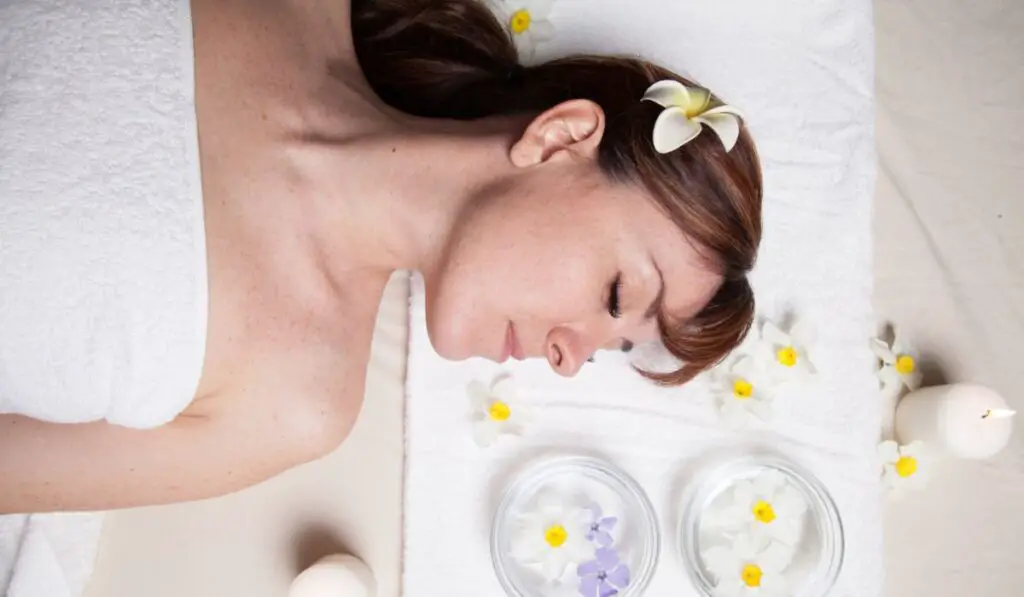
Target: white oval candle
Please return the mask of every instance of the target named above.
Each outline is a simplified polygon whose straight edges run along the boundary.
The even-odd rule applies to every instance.
[[[955,457],[969,459],[984,459],[994,456],[1006,446],[1011,435],[1013,422],[1013,411],[1009,410],[1005,401],[994,391],[987,387],[970,384],[954,384],[942,386],[924,388],[906,395],[897,405],[895,424],[896,437],[903,444],[919,441]]]

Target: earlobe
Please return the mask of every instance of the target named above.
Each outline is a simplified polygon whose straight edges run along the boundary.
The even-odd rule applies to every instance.
[[[573,155],[589,158],[595,156],[604,132],[605,121],[603,109],[594,102],[587,100],[571,100],[557,105],[536,117],[527,127],[522,136],[510,149],[509,159],[518,167],[524,167],[541,163],[560,156]]]

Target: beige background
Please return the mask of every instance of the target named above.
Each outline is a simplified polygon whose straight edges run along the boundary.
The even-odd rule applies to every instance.
[[[876,214],[876,303],[881,317],[900,323],[927,353],[929,382],[972,381],[993,385],[1024,413],[1024,201],[1024,3],[1013,0],[880,0],[877,4],[880,177]],[[86,597],[283,597],[294,574],[321,555],[347,549],[366,559],[378,576],[381,597],[398,597],[400,572],[403,376],[407,285],[398,278],[385,299],[375,342],[364,411],[349,441],[332,456],[230,497],[197,503],[116,513],[108,516],[95,575]],[[1024,434],[1017,433],[1009,450],[990,462],[943,464],[928,491],[890,506],[886,523],[889,596],[951,597],[1024,595]]]

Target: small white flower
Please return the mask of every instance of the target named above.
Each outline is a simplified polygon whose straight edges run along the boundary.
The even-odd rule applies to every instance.
[[[737,482],[732,491],[732,503],[709,511],[708,523],[712,526],[748,534],[756,540],[770,541],[775,540],[789,547],[796,548],[803,534],[804,516],[808,506],[801,493],[788,482],[782,473],[771,470],[758,475],[755,479]]]
[[[530,410],[517,400],[513,381],[510,376],[501,376],[489,387],[478,380],[472,381],[467,388],[472,410],[473,430],[474,439],[482,447],[490,446],[501,434],[521,434],[530,418]]]
[[[732,107],[724,104],[710,109],[711,95],[708,90],[697,87],[688,87],[676,80],[663,80],[655,83],[648,88],[642,100],[654,102],[665,108],[656,121],[653,133],[653,140],[656,151],[663,154],[676,150],[695,138],[702,132],[702,125],[706,125],[716,133],[727,152],[731,150],[739,137],[741,112]]]
[[[922,379],[922,374],[920,370],[918,353],[897,328],[892,346],[879,339],[872,339],[871,344],[872,351],[880,360],[882,364],[877,374],[884,392],[888,395],[893,395],[899,392],[900,388],[905,385],[909,390],[914,391],[920,387]]]
[[[765,368],[755,359],[749,356],[741,356],[735,359],[730,359],[712,371],[712,390],[716,398],[722,420],[729,428],[736,429],[741,428],[756,418],[764,422],[771,419],[773,398],[772,381]]]
[[[783,572],[792,560],[793,552],[787,547],[774,541],[766,546],[745,535],[740,535],[731,547],[716,546],[701,554],[708,569],[716,578],[716,583],[713,593],[714,597],[787,597],[791,595],[789,586]]]
[[[552,39],[554,35],[554,28],[549,19],[550,13],[554,0],[502,0],[500,8],[503,21],[513,38],[520,55],[521,61],[525,63],[532,61],[536,53],[537,46]]]
[[[924,488],[927,482],[927,459],[922,442],[916,441],[904,446],[899,446],[895,441],[887,440],[878,445],[878,454],[883,471],[883,482],[894,498],[898,497],[907,490],[916,490]]]
[[[815,374],[817,371],[810,357],[810,351],[816,338],[813,328],[805,321],[795,323],[787,333],[768,320],[762,326],[758,343],[754,350],[756,358],[778,377],[783,380],[802,379]]]
[[[511,555],[518,563],[537,569],[546,581],[555,581],[562,577],[568,565],[576,565],[595,558],[596,546],[587,539],[591,515],[582,504],[586,503],[581,496],[567,496],[551,488],[540,492],[529,509],[515,521],[511,544]]]

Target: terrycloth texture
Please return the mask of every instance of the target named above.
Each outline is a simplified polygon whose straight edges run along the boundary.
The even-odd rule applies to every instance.
[[[95,514],[69,514],[0,516],[0,586],[5,597],[76,597],[82,593],[92,571],[103,518]]]
[[[191,34],[188,0],[6,2],[0,10],[0,190],[0,410],[58,422],[107,421],[133,427],[152,427],[173,419],[193,398],[204,357],[206,314],[206,265],[193,93]]]
[[[874,179],[872,14],[869,0],[678,2],[674,0],[559,0],[551,17],[557,31],[550,54],[578,51],[639,53],[694,77],[747,113],[765,168],[765,237],[754,281],[762,315],[778,320],[792,311],[816,325],[820,337],[815,360],[821,373],[815,383],[791,392],[776,404],[776,420],[767,430],[732,433],[721,430],[705,378],[679,389],[656,389],[627,369],[623,356],[601,355],[572,381],[556,377],[542,361],[500,366],[479,360],[449,364],[433,353],[426,335],[422,286],[417,283],[411,304],[410,362],[407,383],[407,448],[404,596],[432,597],[441,586],[449,597],[502,594],[489,560],[490,519],[512,468],[543,452],[567,450],[601,454],[632,474],[646,489],[659,513],[664,541],[660,565],[647,595],[696,595],[678,556],[679,489],[704,452],[765,442],[814,472],[837,501],[846,529],[846,558],[834,597],[872,597],[882,594],[881,495],[874,453],[882,420],[872,359],[865,346],[875,328],[870,303],[872,284],[870,218]],[[500,371],[512,371],[524,400],[536,405],[540,415],[522,440],[508,439],[485,451],[473,443],[465,385],[475,377],[487,381]]]
[[[60,0],[36,1],[0,0],[0,413],[17,413],[62,424],[99,420],[139,428],[158,426],[174,418],[193,399],[204,356],[207,305],[205,247],[193,93],[191,20],[188,0]],[[99,515],[0,517],[0,587],[11,597],[74,597],[80,593],[92,567],[100,521]]]

